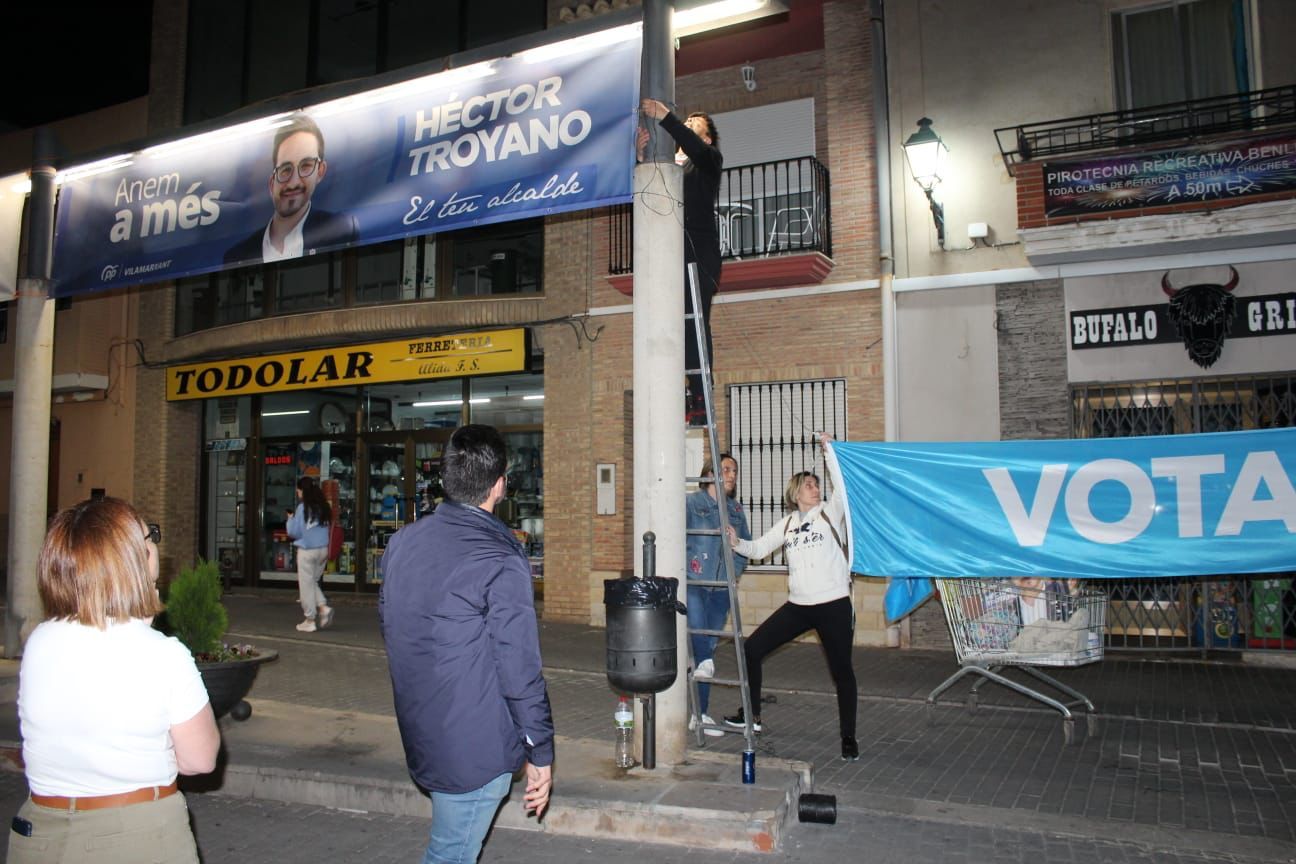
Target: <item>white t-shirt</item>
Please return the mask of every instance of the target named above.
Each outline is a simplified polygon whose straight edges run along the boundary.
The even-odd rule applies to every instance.
[[[1047,599],[1043,589],[1040,589],[1037,594],[1033,597],[1023,593],[1020,597],[1022,625],[1028,625],[1040,621],[1045,621],[1049,620]]]
[[[110,625],[104,630],[60,619],[41,623],[28,638],[21,664],[18,701],[26,774],[30,788],[37,795],[85,796],[114,794],[148,786],[170,784],[176,777],[178,768],[169,729],[194,717],[208,701],[208,695],[191,655],[178,640],[163,635],[142,619]]]

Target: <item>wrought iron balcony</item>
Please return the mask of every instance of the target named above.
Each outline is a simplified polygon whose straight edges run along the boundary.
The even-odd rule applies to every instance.
[[[717,227],[722,259],[728,261],[812,252],[832,258],[831,216],[828,170],[815,157],[807,157],[733,167],[723,170],[716,211]],[[609,253],[609,274],[625,274],[633,271],[632,205],[613,207]]]
[[[1296,84],[1221,97],[1217,97],[1005,127],[994,130],[1007,169],[1011,175],[1017,163],[1046,157],[1144,145],[1151,143],[1235,132],[1250,132],[1296,122]]]

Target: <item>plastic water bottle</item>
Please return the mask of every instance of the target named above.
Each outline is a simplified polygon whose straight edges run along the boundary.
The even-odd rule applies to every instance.
[[[634,766],[633,749],[634,715],[628,698],[623,696],[619,700],[616,712],[614,713],[615,731],[615,741],[614,764],[620,768],[629,768]]]

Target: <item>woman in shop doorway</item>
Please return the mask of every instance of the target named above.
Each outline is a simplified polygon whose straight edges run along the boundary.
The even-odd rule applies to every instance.
[[[744,644],[754,728],[758,733],[762,729],[760,713],[763,657],[809,630],[814,628],[825,651],[836,689],[843,760],[853,761],[860,757],[856,740],[857,686],[852,664],[854,613],[851,597],[851,577],[844,544],[845,530],[843,497],[840,492],[824,504],[819,477],[807,470],[795,473],[786,485],[784,502],[789,515],[753,542],[739,538],[731,525],[728,534],[734,550],[751,560],[763,559],[782,546],[788,569],[789,599],[757,628]],[[745,727],[742,710],[724,720],[730,726]],[[821,446],[827,446],[827,435],[820,435]]]
[[[296,553],[300,603],[305,617],[296,627],[298,631],[311,632],[328,627],[332,623],[334,612],[327,602],[320,586],[320,581],[327,562],[331,516],[331,509],[318,484],[313,478],[303,476],[295,484],[298,503],[295,510],[289,513],[286,530],[297,548]]]
[[[716,217],[716,207],[723,163],[716,126],[709,115],[703,112],[693,112],[682,122],[660,100],[644,99],[640,107],[645,115],[656,121],[678,144],[676,162],[683,166],[683,192],[685,284],[684,289],[686,315],[692,311],[687,264],[697,262],[703,327],[708,359],[714,367],[710,321],[710,311],[721,273],[721,255]],[[706,421],[702,380],[700,375],[688,375],[686,385],[686,423],[702,427]],[[685,369],[700,369],[700,357],[692,321],[686,321],[685,346]],[[641,161],[648,139],[648,130],[641,127],[636,140]]]

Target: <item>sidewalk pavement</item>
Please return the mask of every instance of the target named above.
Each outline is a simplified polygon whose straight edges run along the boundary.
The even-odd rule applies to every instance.
[[[758,743],[757,788],[739,782],[740,735],[710,738],[680,766],[623,772],[611,767],[613,695],[606,684],[604,630],[542,620],[541,641],[558,735],[553,811],[540,826],[511,801],[498,823],[503,827],[735,849],[772,848],[796,832],[796,795],[809,790],[836,795],[843,818],[909,819],[949,826],[1004,826],[1051,835],[1256,861],[1296,861],[1296,671],[1243,664],[1117,656],[1057,675],[1097,704],[1099,732],[1090,738],[1079,723],[1077,744],[1065,747],[1058,714],[999,687],[984,686],[974,714],[960,706],[961,684],[928,716],[924,696],[957,668],[952,653],[857,648],[854,659],[860,685],[859,762],[840,761],[834,692],[818,645],[791,645],[766,660],[764,728]],[[314,634],[298,634],[296,597],[284,591],[229,595],[231,639],[279,651],[279,660],[263,666],[250,697],[254,716],[243,724],[224,718],[225,768],[205,787],[221,794],[424,817],[429,806],[406,776],[375,608],[371,598],[339,598],[335,626]],[[12,662],[0,670],[0,741],[17,742]],[[737,703],[736,693],[715,687],[712,714],[728,713]],[[733,676],[732,652],[721,647],[717,677]]]

